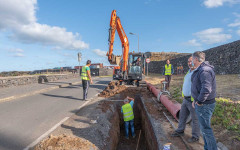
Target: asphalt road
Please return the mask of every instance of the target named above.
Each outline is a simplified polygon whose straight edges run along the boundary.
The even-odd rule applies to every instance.
[[[70,116],[77,111],[80,106],[86,102],[82,100],[82,89],[81,85],[68,86],[70,87],[61,88],[38,94],[35,95],[0,103],[0,150],[21,150],[27,147],[31,143],[45,133],[51,128],[58,123],[64,118]],[[110,81],[112,79],[109,77],[107,78],[98,78],[94,80],[94,84],[90,86],[88,98],[93,98],[98,93],[104,89]]]

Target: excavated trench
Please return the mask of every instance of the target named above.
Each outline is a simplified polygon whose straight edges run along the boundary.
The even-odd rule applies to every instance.
[[[112,100],[114,104],[114,109],[116,110],[114,113],[112,123],[112,127],[110,130],[110,135],[112,142],[113,143],[111,148],[109,149],[126,150],[136,150],[136,148],[139,150],[151,150],[158,149],[158,143],[154,133],[153,128],[149,119],[145,108],[144,108],[141,95],[138,93],[132,93],[131,90],[127,89],[126,90],[110,98],[111,102]],[[135,100],[133,109],[134,113],[134,124],[136,137],[134,139],[131,135],[131,131],[129,127],[129,139],[125,139],[125,128],[123,118],[123,116],[121,112],[121,107],[124,103],[118,101],[114,102],[114,100],[121,100],[125,98],[127,96],[129,96],[134,98]]]
[[[118,105],[117,107],[120,120],[119,122],[120,124],[120,136],[118,144],[116,149],[119,150],[136,150],[137,145],[139,150],[144,150],[148,149],[147,147],[146,140],[144,132],[144,129],[141,123],[142,121],[142,117],[140,111],[141,110],[139,107],[138,103],[140,103],[140,99],[136,98],[133,110],[134,110],[134,125],[136,137],[134,138],[132,137],[130,127],[129,130],[129,139],[126,139],[125,136],[125,128],[123,118],[121,112],[121,105]],[[141,130],[141,134],[140,136],[140,132]]]

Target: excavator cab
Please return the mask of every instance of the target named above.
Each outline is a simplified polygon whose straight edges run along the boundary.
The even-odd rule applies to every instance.
[[[135,84],[132,82],[137,82],[142,80],[142,76],[144,65],[144,55],[141,53],[129,53],[128,66],[128,75],[127,79],[129,83],[127,84]]]

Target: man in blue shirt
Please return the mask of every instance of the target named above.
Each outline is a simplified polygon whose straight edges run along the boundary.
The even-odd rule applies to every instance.
[[[175,132],[171,135],[174,136],[174,137],[184,135],[184,131],[186,126],[186,122],[189,115],[191,115],[192,121],[192,136],[190,139],[186,140],[190,143],[194,142],[199,141],[199,138],[200,132],[198,120],[194,109],[192,106],[191,89],[191,77],[193,73],[195,68],[192,65],[192,58],[191,56],[188,60],[188,67],[190,68],[186,75],[185,74],[184,81],[182,91],[182,95],[184,98],[183,102],[181,106],[179,121],[178,127]]]

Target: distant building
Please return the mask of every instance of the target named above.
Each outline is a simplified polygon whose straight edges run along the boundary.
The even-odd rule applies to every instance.
[[[90,68],[103,68],[103,63],[94,63],[96,64],[91,64]]]
[[[112,65],[110,66],[104,66],[104,68],[113,69],[115,67],[116,67],[116,65],[114,66]]]
[[[67,70],[71,70],[73,68],[71,67],[62,67],[62,69]]]

